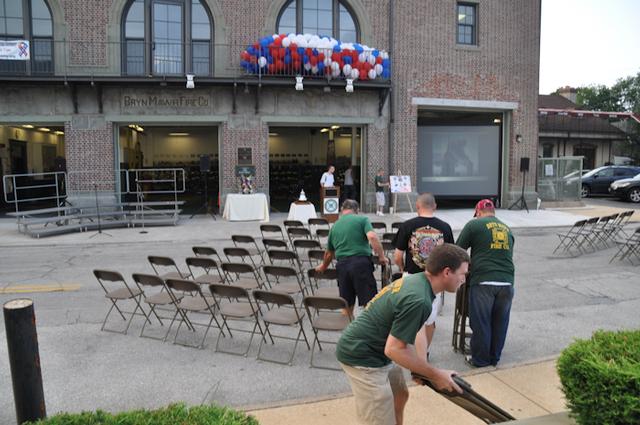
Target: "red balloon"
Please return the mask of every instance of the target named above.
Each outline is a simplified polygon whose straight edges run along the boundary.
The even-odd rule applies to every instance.
[[[309,59],[310,64],[313,66],[317,65],[318,61],[318,58],[315,56],[311,56]]]
[[[376,64],[382,64],[383,61],[381,57],[379,56],[377,57],[376,58]]]
[[[257,57],[255,56],[250,56],[249,61],[253,64],[257,63]]]
[[[297,51],[291,53],[292,60],[295,62],[295,61],[299,61],[300,60],[300,56],[297,52]]]
[[[248,61],[250,57],[249,53],[247,51],[243,51],[241,55],[241,58],[246,61]]]
[[[274,39],[274,45],[278,46],[278,47],[282,45],[282,40],[279,36],[278,38]]]
[[[301,61],[299,60],[294,60],[293,62],[294,70],[298,70],[301,66]]]
[[[373,66],[368,62],[364,62],[364,68],[367,72],[373,68]]]
[[[342,58],[341,57],[339,53],[334,53],[331,55],[331,59],[334,61],[338,61]]]
[[[276,62],[276,68],[278,71],[282,71],[284,69],[284,65],[285,65],[283,61],[280,60]]]
[[[306,48],[305,52],[307,56],[312,56],[313,54],[313,52],[311,48]]]
[[[319,53],[318,56],[318,60],[320,61],[324,61],[325,57],[324,53]]]
[[[260,44],[256,42],[253,46],[256,50],[260,48]]]
[[[289,47],[291,51],[297,50],[297,44],[292,42],[291,44],[290,42],[290,47]]]
[[[275,73],[276,69],[276,66],[273,64],[269,64],[268,66],[268,70],[271,74]]]

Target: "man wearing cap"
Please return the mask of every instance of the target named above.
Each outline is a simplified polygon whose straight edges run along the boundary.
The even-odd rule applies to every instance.
[[[469,290],[469,319],[472,330],[471,345],[471,355],[466,361],[474,367],[495,366],[499,362],[506,337],[513,294],[514,275],[513,254],[514,238],[509,227],[495,217],[495,205],[490,199],[483,199],[477,203],[473,220],[467,223],[459,235],[456,244],[464,249],[471,249],[471,258]]]
[[[336,270],[338,279],[339,295],[348,302],[350,316],[352,315],[356,297],[358,298],[359,305],[363,307],[377,294],[377,287],[374,275],[374,267],[371,257],[372,247],[381,265],[385,266],[388,262],[376,233],[367,217],[358,215],[359,203],[354,200],[348,199],[343,202],[340,219],[332,226],[328,238],[328,243],[322,264],[316,267],[316,271],[321,273],[325,271],[335,256],[337,260]]]

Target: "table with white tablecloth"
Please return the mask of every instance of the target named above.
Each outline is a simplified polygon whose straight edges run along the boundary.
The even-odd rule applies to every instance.
[[[298,220],[305,224],[307,223],[309,218],[317,218],[316,210],[314,205],[312,203],[308,202],[303,203],[299,202],[292,202],[289,209],[288,220]]]
[[[269,207],[267,197],[264,193],[257,193],[253,194],[228,194],[226,197],[223,214],[223,218],[230,221],[269,221]]]

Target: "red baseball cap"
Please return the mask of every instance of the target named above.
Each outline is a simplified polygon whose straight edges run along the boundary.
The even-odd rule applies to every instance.
[[[478,214],[478,211],[487,209],[494,210],[495,210],[494,202],[490,199],[482,199],[476,204],[474,216],[475,218]]]

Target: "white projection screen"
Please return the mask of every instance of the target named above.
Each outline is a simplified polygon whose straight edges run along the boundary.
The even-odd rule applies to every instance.
[[[497,197],[499,193],[500,165],[500,126],[418,126],[418,178],[417,187],[419,192],[430,192],[436,195],[452,197]]]

